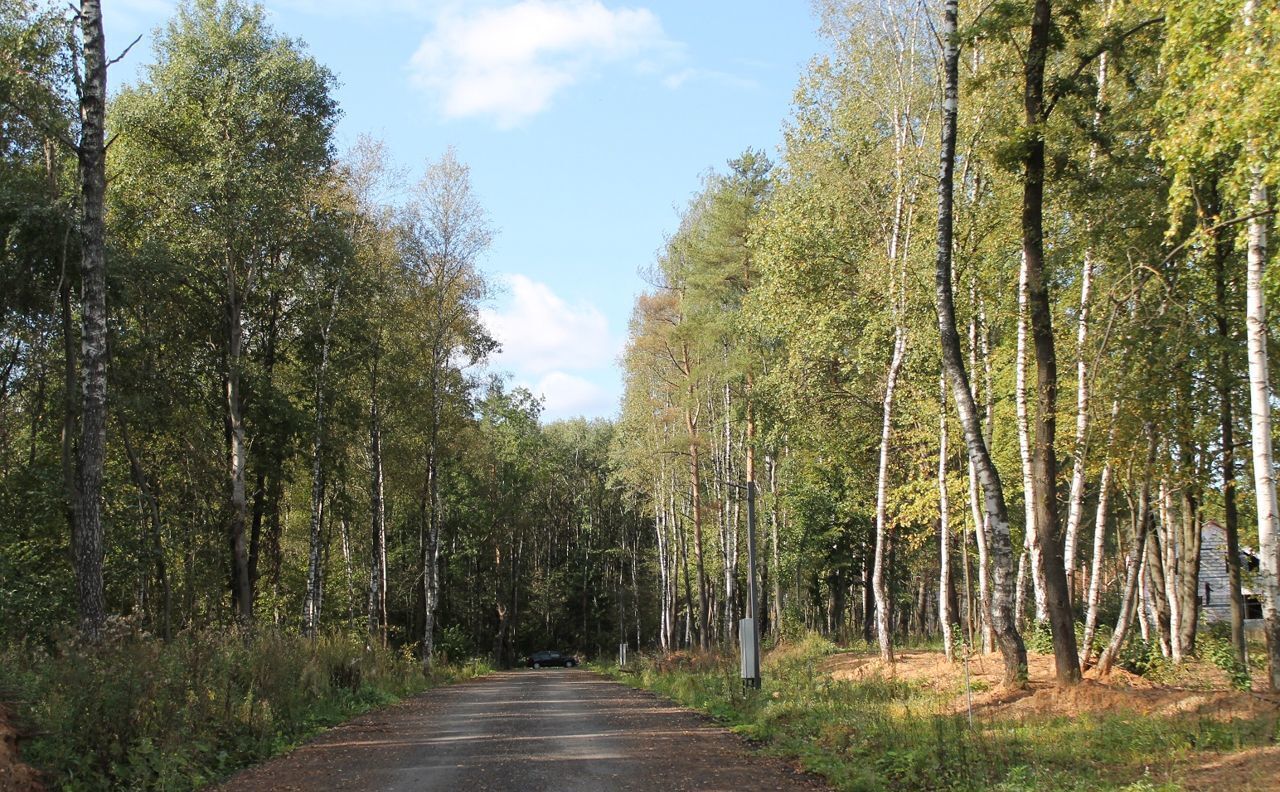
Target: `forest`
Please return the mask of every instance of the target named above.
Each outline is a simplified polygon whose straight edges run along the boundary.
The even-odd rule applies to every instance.
[[[846,640],[860,636],[889,661],[895,643],[924,635],[1003,654],[1009,682],[1024,674],[1026,637],[1039,630],[1051,638],[1058,682],[1071,685],[1094,663],[1108,669],[1129,640],[1141,640],[1175,662],[1195,654],[1202,625],[1201,563],[1225,563],[1232,646],[1242,667],[1246,661],[1245,622],[1266,629],[1270,687],[1280,686],[1275,586],[1277,558],[1265,301],[1275,137],[1276,12],[1260,4],[1101,2],[913,5],[828,2],[819,9],[831,55],[814,59],[801,82],[777,160],[750,150],[707,176],[650,274],[651,290],[637,298],[626,356],[627,392],[618,428],[619,475],[646,498],[658,532],[659,643],[664,647],[731,643],[742,604],[741,481],[757,481],[763,494],[763,616],[774,633],[796,623]],[[1202,527],[1213,522],[1231,550],[1202,558]]]
[[[186,0],[155,37],[153,60],[136,82],[107,97],[107,75],[129,42],[104,42],[98,0],[84,0],[74,14],[29,0],[5,0],[0,6],[0,644],[7,665],[71,668],[93,653],[236,652],[279,640],[285,654],[330,643],[336,669],[363,653],[397,674],[436,672],[476,658],[503,668],[544,647],[610,657],[620,644],[649,653],[736,653],[738,620],[754,611],[770,644],[813,632],[891,662],[904,647],[937,646],[949,659],[997,653],[1005,685],[1026,685],[1029,645],[1050,653],[1058,686],[1150,656],[1174,665],[1212,653],[1258,690],[1280,690],[1280,577],[1267,301],[1277,290],[1270,236],[1280,182],[1280,7],[1258,0],[939,0],[822,0],[814,5],[825,49],[802,72],[780,150],[746,149],[706,173],[645,275],[621,363],[626,391],[616,420],[542,420],[540,399],[486,366],[498,347],[480,317],[493,289],[482,268],[495,226],[452,148],[407,174],[373,137],[339,151],[333,73],[242,0]],[[758,605],[747,603],[747,485],[755,487]],[[0,674],[8,699],[40,697],[55,676]],[[124,778],[106,759],[63,778]],[[228,719],[242,679],[226,657]],[[1212,602],[1231,605],[1223,624],[1206,620]]]

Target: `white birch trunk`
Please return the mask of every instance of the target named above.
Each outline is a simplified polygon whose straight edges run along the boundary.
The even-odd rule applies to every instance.
[[[1036,491],[1032,468],[1032,453],[1030,445],[1029,418],[1027,395],[1027,330],[1028,272],[1024,256],[1020,269],[1019,285],[1015,388],[1016,417],[1024,492],[1024,553],[1028,554],[1035,601],[1035,622],[1040,623],[1047,621],[1047,610],[1040,561],[1039,531],[1035,508]]]
[[[1143,552],[1139,581],[1140,589],[1140,602],[1138,612],[1140,634],[1144,643],[1149,644],[1152,639],[1151,625],[1155,618],[1149,589],[1150,583],[1149,571],[1147,565],[1146,552]]]
[[[1174,524],[1170,504],[1170,496],[1166,482],[1162,479],[1159,485],[1159,534],[1161,541],[1161,562],[1163,573],[1165,598],[1168,602],[1169,620],[1169,646],[1171,659],[1176,663],[1182,663],[1183,654],[1180,636],[1181,610],[1178,593],[1179,567],[1178,531]]]
[[[1086,600],[1087,607],[1083,641],[1083,654],[1081,660],[1082,670],[1088,666],[1092,657],[1092,645],[1096,631],[1102,586],[1101,581],[1103,570],[1103,557],[1105,549],[1105,532],[1109,511],[1110,484],[1113,473],[1109,457],[1105,464],[1100,478],[1099,487],[1088,594]],[[1107,443],[1108,449],[1114,444],[1116,419],[1119,411],[1119,400],[1113,400]]]
[[[977,472],[973,459],[969,459],[970,483],[970,497],[975,529],[974,533],[977,552],[977,569],[979,604],[979,620],[981,627],[981,648],[983,653],[993,652],[995,642],[992,613],[991,588],[989,577],[988,526],[985,512],[979,506]],[[979,330],[977,318],[972,317],[969,326],[969,344],[970,368],[976,381]],[[976,281],[970,278],[970,305],[976,304]],[[977,402],[977,385],[971,388],[973,401]],[[990,429],[990,416],[988,416],[988,432]],[[1015,630],[1017,623],[1017,616],[1015,611]],[[989,438],[986,446],[990,448]],[[991,383],[987,382],[988,390]]]
[[[894,349],[888,373],[883,404],[883,414],[876,502],[876,527],[873,581],[876,609],[876,627],[881,659],[886,662],[893,661],[891,626],[889,622],[889,601],[885,575],[887,560],[887,487],[889,446],[892,424],[892,409],[897,380],[905,354],[906,344],[905,330],[900,325],[895,331]]]
[[[1270,691],[1280,691],[1280,518],[1277,514],[1277,494],[1273,463],[1269,372],[1264,278],[1268,253],[1268,217],[1259,214],[1269,207],[1267,188],[1263,180],[1260,166],[1255,165],[1250,193],[1250,213],[1254,215],[1248,225],[1246,311],[1251,417],[1252,456],[1257,514],[1259,566],[1254,585],[1261,595],[1268,657]],[[1244,2],[1244,23],[1247,28],[1254,28],[1255,0]],[[1250,141],[1249,156],[1256,156],[1257,142]],[[1253,40],[1250,41],[1250,57],[1255,58]]]
[[[948,461],[948,444],[946,382],[945,375],[940,375],[939,403],[940,407],[938,472],[940,565],[938,599],[938,614],[945,655],[948,661],[953,661],[952,620],[949,593],[951,588],[950,549],[949,495],[947,487]]]
[[[1089,418],[1089,381],[1086,354],[1090,300],[1095,263],[1093,247],[1091,241],[1085,251],[1082,263],[1080,309],[1077,321],[1077,343],[1076,350],[1077,394],[1075,436],[1073,446],[1073,473],[1068,505],[1068,517],[1064,540],[1064,565],[1067,576],[1069,598],[1074,598],[1076,592],[1075,559],[1084,499]],[[1108,52],[1099,55],[1093,127],[1095,134],[1101,126],[1108,72]],[[1100,151],[1095,141],[1089,148],[1089,173],[1094,172]],[[1109,17],[1110,6],[1108,1],[1105,17]]]

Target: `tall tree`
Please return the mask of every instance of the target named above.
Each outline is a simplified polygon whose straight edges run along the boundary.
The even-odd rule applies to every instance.
[[[415,283],[415,333],[421,348],[416,362],[424,381],[426,434],[419,499],[419,517],[422,534],[422,583],[425,607],[421,654],[424,667],[432,665],[440,587],[440,543],[442,516],[440,485],[443,433],[467,395],[462,369],[483,361],[495,345],[480,322],[479,305],[488,288],[476,265],[491,242],[493,234],[486,213],[473,192],[469,169],[451,148],[427,168],[400,220],[400,252]]]
[[[103,563],[102,490],[106,451],[107,389],[106,230],[104,212],[106,188],[106,144],[105,140],[107,61],[100,0],[82,0],[80,16],[84,71],[79,83],[81,127],[77,151],[81,181],[80,263],[82,291],[81,374],[82,399],[77,464],[77,483],[74,501],[76,518],[73,542],[82,633],[96,641],[104,624]]]
[[[1274,474],[1271,423],[1271,392],[1267,344],[1266,303],[1263,283],[1268,259],[1268,233],[1270,222],[1268,191],[1260,160],[1262,143],[1254,134],[1246,140],[1246,154],[1251,172],[1247,207],[1249,215],[1247,238],[1246,324],[1249,361],[1252,448],[1260,566],[1258,584],[1262,594],[1264,627],[1268,648],[1270,689],[1280,691],[1280,506]],[[1256,64],[1262,56],[1260,52],[1256,0],[1245,0],[1243,11],[1247,57]]]
[[[944,91],[939,162],[937,247],[935,289],[943,368],[952,389],[964,434],[970,460],[977,472],[984,493],[986,526],[978,528],[989,532],[994,579],[992,610],[994,627],[1005,665],[1004,681],[1012,686],[1025,684],[1027,673],[1026,647],[1014,626],[1013,597],[1014,574],[1007,508],[1000,477],[991,458],[981,430],[978,412],[965,368],[956,323],[952,284],[953,226],[953,203],[959,87],[959,63],[958,0],[945,0],[943,14],[943,57]]]
[[[332,74],[301,52],[296,43],[271,31],[261,7],[247,7],[234,0],[189,0],[156,40],[156,61],[142,84],[121,94],[115,110],[129,129],[133,163],[147,162],[152,171],[137,178],[144,201],[157,182],[168,185],[168,200],[152,202],[150,221],[156,243],[165,242],[188,258],[209,302],[217,301],[221,315],[220,359],[225,429],[231,593],[236,618],[245,625],[253,619],[252,584],[249,572],[247,475],[250,443],[245,380],[251,365],[245,327],[258,305],[261,283],[283,276],[293,260],[289,252],[308,223],[306,192],[330,166],[330,139],[337,108],[329,95]]]
[[[1057,369],[1051,307],[1044,264],[1045,123],[1051,106],[1046,103],[1045,84],[1046,63],[1052,45],[1053,23],[1050,0],[1035,0],[1032,10],[1030,37],[1025,56],[1022,230],[1022,254],[1027,280],[1028,301],[1037,368],[1035,443],[1031,497],[1036,503],[1036,527],[1040,540],[1040,564],[1045,579],[1046,607],[1053,637],[1056,673],[1059,684],[1076,684],[1080,679],[1079,659],[1075,638],[1073,617],[1062,556],[1062,539],[1057,512],[1057,466],[1056,451]]]

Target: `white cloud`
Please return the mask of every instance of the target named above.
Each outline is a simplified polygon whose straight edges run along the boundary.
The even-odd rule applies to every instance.
[[[657,15],[645,8],[608,9],[598,0],[523,0],[517,3],[494,7],[445,8],[438,15],[433,29],[412,57],[410,67],[413,81],[438,99],[445,117],[491,116],[503,127],[511,127],[543,111],[558,93],[607,64],[630,61],[651,70],[651,57],[674,51],[675,45],[667,39]]]
[[[483,321],[503,347],[494,363],[526,376],[542,376],[558,370],[586,370],[611,364],[617,350],[610,336],[607,319],[599,309],[589,304],[570,306],[548,286],[516,273],[505,278],[511,290],[511,303],[502,311],[485,310],[482,314]]]
[[[544,413],[546,417],[552,419],[583,415],[595,415],[610,412],[616,406],[605,389],[585,379],[559,371],[554,371],[541,378],[538,383],[530,388],[533,393],[545,399]]]
[[[595,416],[611,414],[616,411],[617,393],[607,385],[617,380],[616,358],[621,344],[611,336],[607,319],[599,309],[589,303],[569,304],[547,285],[523,275],[505,275],[510,297],[500,309],[482,311],[482,320],[503,349],[489,362],[493,369],[504,370],[513,375],[513,384],[525,387],[545,400],[543,418],[552,420],[580,415]]]

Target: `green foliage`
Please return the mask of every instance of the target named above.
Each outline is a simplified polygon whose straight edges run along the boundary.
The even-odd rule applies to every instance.
[[[1200,632],[1197,638],[1197,652],[1205,659],[1211,662],[1227,674],[1234,689],[1247,691],[1251,689],[1251,675],[1248,666],[1238,658],[1235,647],[1230,640],[1229,625],[1216,624]]]
[[[413,654],[370,647],[358,638],[330,633],[312,641],[273,630],[260,631],[247,638],[226,631],[185,632],[167,644],[148,635],[129,622],[115,620],[103,645],[91,648],[69,640],[51,649],[11,649],[0,655],[0,687],[22,702],[17,717],[36,734],[24,751],[26,760],[48,773],[54,784],[63,789],[197,789],[249,764],[288,749],[323,728],[442,682],[487,673],[485,664],[440,668],[426,678]]]

